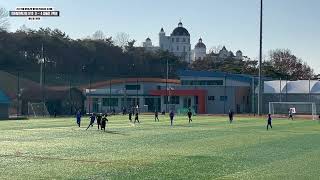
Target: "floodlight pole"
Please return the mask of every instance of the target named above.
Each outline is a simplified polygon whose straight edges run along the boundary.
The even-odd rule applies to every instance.
[[[169,101],[168,92],[168,80],[169,72],[168,68],[169,70],[168,60],[167,58],[166,63],[166,101],[165,99],[166,107],[166,112],[168,112],[168,105]]]
[[[226,96],[227,98],[226,93],[227,84],[226,86],[227,78],[227,74],[225,74],[224,79],[224,115],[226,112],[226,104],[227,99]]]
[[[18,68],[17,79],[17,118],[19,116],[20,108],[20,95],[21,97],[20,90],[20,71]]]
[[[111,92],[112,94],[111,89],[112,91],[111,86],[112,86],[111,82],[112,83],[110,78],[109,83],[109,111],[111,114],[111,101],[112,103],[111,98],[112,95]]]
[[[71,82],[71,73],[69,72],[68,74],[69,78],[68,76],[69,80],[69,100],[70,104],[69,102],[70,106],[70,115],[72,115],[73,104],[71,90],[71,85],[72,87]]]
[[[262,77],[261,79],[262,71],[262,34],[263,18],[263,0],[261,0],[260,3],[260,41],[259,58],[259,83],[258,100],[258,115],[261,116],[262,112],[261,113],[262,109]]]
[[[93,102],[92,100],[91,87],[92,89],[91,85],[92,81],[91,83],[92,79],[91,81],[92,76],[91,78],[91,74],[90,72],[89,79],[89,106],[88,108],[89,112],[90,115],[91,111],[91,105]]]

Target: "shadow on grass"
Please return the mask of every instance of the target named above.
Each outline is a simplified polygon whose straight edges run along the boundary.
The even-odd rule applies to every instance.
[[[35,156],[25,155],[21,153],[18,152],[18,153],[11,155],[0,155],[0,157],[9,158],[21,158],[30,159],[47,160],[51,160],[66,161],[70,161],[84,163],[99,163],[101,164],[112,163],[115,161],[109,161],[91,160],[74,159],[68,158],[55,157],[43,156]]]
[[[128,134],[120,132],[121,131],[115,131],[107,130],[103,132],[105,132],[105,133],[119,135],[128,136]]]

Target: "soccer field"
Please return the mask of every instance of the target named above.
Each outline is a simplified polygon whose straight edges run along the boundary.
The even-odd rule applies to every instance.
[[[107,132],[98,131],[96,125],[92,128],[85,130],[89,122],[89,118],[83,118],[81,128],[76,127],[75,118],[69,118],[24,120],[18,121],[0,121],[0,179],[316,179],[320,180],[320,123],[312,120],[299,120],[293,121],[285,119],[273,119],[273,130],[267,131],[265,118],[261,119],[250,117],[235,117],[235,124],[229,124],[226,117],[215,117],[199,116],[193,117],[193,123],[189,124],[186,117],[177,117],[174,126],[170,128],[168,117],[160,116],[160,122],[153,122],[153,116],[141,116],[142,123],[135,126],[129,123],[126,116],[110,116]]]

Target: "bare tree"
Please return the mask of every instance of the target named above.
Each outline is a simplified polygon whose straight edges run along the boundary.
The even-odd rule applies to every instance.
[[[218,54],[223,47],[222,45],[216,45],[218,46],[214,46],[210,48],[209,53],[211,53]]]
[[[129,40],[130,42],[130,38],[129,34],[122,32],[118,33],[117,34],[114,41],[116,45],[124,49],[126,45],[128,45]]]
[[[101,40],[105,39],[105,37],[104,33],[100,30],[96,31],[92,36],[92,39],[95,40]]]
[[[17,32],[23,32],[27,33],[31,31],[30,27],[29,29],[24,23],[23,25],[18,28],[20,29],[17,29]]]
[[[8,13],[5,8],[0,7],[0,30],[7,30],[9,28]]]
[[[314,72],[313,68],[308,65],[299,58],[294,55],[290,50],[286,49],[278,49],[270,51],[268,59],[267,63],[268,62],[272,66],[272,70],[282,74],[293,80],[304,79],[308,79],[313,77],[314,76]]]

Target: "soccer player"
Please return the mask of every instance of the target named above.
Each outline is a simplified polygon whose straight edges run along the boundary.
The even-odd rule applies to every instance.
[[[126,108],[124,107],[123,106],[122,115],[125,115],[126,113]]]
[[[134,124],[135,122],[136,124],[136,121],[140,124],[138,111],[136,111],[135,116]]]
[[[170,117],[171,126],[173,126],[174,114],[174,112],[172,110],[169,115]]]
[[[57,114],[57,112],[55,108],[54,110],[54,118],[56,118]]]
[[[267,131],[269,126],[270,126],[272,130],[272,121],[271,114],[268,114],[267,127]]]
[[[190,107],[189,110],[187,114],[188,115],[189,123],[192,122],[192,118],[191,120],[192,114]]]
[[[90,117],[90,122],[86,130],[91,126],[92,128],[95,121],[95,117],[96,118],[94,113],[92,113],[92,115]]]
[[[289,119],[293,120],[293,113],[291,107],[289,110]]]
[[[108,122],[107,115],[106,113],[102,119],[101,124],[101,130],[104,130],[105,132],[106,124]]]
[[[80,127],[81,121],[81,112],[79,109],[76,114],[76,121],[79,127]]]
[[[161,114],[164,115],[165,115],[165,111],[163,110]]]
[[[155,122],[158,121],[159,123],[158,112],[156,109],[155,114]]]
[[[129,113],[129,121],[132,122],[132,114],[133,114],[131,110]]]
[[[98,131],[100,129],[102,117],[102,116],[101,112],[100,114],[98,114],[96,118],[97,119]]]
[[[229,119],[230,125],[232,123],[234,114],[232,110],[229,110]]]

